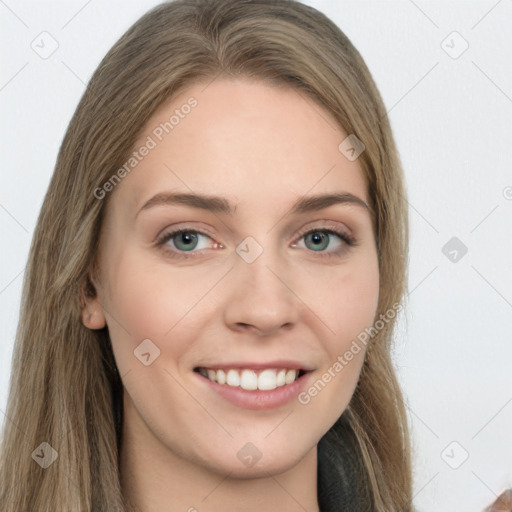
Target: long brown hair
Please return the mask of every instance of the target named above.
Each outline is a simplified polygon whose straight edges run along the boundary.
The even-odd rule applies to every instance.
[[[360,157],[375,218],[375,232],[381,274],[377,319],[404,300],[407,279],[408,215],[403,173],[383,102],[364,60],[343,32],[322,13],[295,0],[179,0],[159,5],[140,18],[108,52],[93,75],[66,132],[37,223],[25,275],[0,458],[0,509],[4,512],[34,511],[125,511],[119,475],[122,410],[122,382],[116,366],[107,330],[93,331],[83,326],[80,315],[84,293],[95,294],[87,275],[98,255],[97,243],[107,200],[98,200],[93,192],[112,177],[130,155],[140,130],[161,104],[193,83],[223,76],[241,76],[294,87],[330,111],[346,134],[355,134],[366,146]],[[403,396],[396,378],[390,354],[396,316],[371,339],[355,393],[343,416],[355,435],[374,509],[379,512],[412,510],[412,476],[409,432]],[[56,453],[57,459],[45,469],[35,462],[38,457],[51,463]],[[334,434],[340,426],[338,421],[330,431]]]

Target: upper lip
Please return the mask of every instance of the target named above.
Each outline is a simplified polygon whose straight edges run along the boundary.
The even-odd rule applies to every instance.
[[[216,369],[251,369],[255,370],[276,368],[277,369],[291,369],[309,371],[314,370],[310,366],[296,361],[284,360],[275,360],[262,363],[246,362],[242,362],[238,361],[234,362],[218,363],[207,363],[196,366],[195,368]]]

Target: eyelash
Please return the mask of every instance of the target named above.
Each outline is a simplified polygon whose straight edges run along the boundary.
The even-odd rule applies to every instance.
[[[210,234],[191,228],[181,228],[170,232],[165,233],[158,238],[155,245],[162,250],[169,256],[173,258],[184,259],[194,258],[201,251],[182,251],[163,246],[176,235],[183,233],[190,233],[202,235],[211,238]],[[357,240],[352,236],[336,228],[318,228],[310,229],[298,235],[297,242],[309,234],[319,232],[337,236],[345,243],[347,247],[328,252],[322,251],[318,251],[319,255],[324,258],[341,257],[349,249],[358,245]],[[312,250],[309,252],[317,252]]]

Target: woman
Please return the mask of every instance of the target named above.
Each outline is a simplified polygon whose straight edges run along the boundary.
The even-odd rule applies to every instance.
[[[109,51],[94,74],[67,130],[36,228],[26,271],[0,462],[1,510],[5,512],[56,510],[91,511],[238,510],[413,511],[411,451],[405,407],[390,356],[393,329],[404,298],[408,241],[407,203],[402,170],[382,99],[362,58],[344,34],[323,14],[296,1],[177,0],[154,8],[134,24]]]

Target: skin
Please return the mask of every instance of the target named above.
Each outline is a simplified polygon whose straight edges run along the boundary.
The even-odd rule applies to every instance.
[[[123,493],[140,512],[187,511],[218,512],[242,507],[244,511],[317,511],[317,443],[347,407],[357,384],[366,351],[362,349],[306,406],[295,399],[273,410],[249,410],[233,405],[213,391],[192,370],[216,362],[294,359],[312,367],[306,390],[346,352],[359,333],[372,324],[376,314],[379,290],[378,258],[370,212],[363,207],[343,203],[299,215],[286,214],[295,200],[304,196],[335,191],[348,192],[368,202],[365,179],[358,161],[350,162],[337,148],[346,136],[327,111],[296,90],[255,81],[218,79],[209,84],[195,84],[156,111],[141,132],[136,148],[144,143],[151,131],[193,96],[199,103],[110,193],[100,240],[99,273],[92,277],[98,297],[88,299],[81,320],[91,330],[108,326],[117,365],[124,384],[124,435],[121,453]],[[136,212],[155,194],[169,191],[220,195],[237,205],[234,216],[178,205],[162,205]],[[199,237],[194,258],[173,258],[170,254],[189,254],[176,236],[158,249],[154,243],[159,234],[183,227],[208,233]],[[334,227],[355,236],[359,245],[351,247],[334,234],[327,243],[308,241],[302,232]],[[237,254],[236,247],[250,235],[264,250],[251,265]],[[151,339],[161,354],[147,367],[133,353],[144,339]],[[263,456],[252,468],[242,464],[236,453],[250,441]]]

